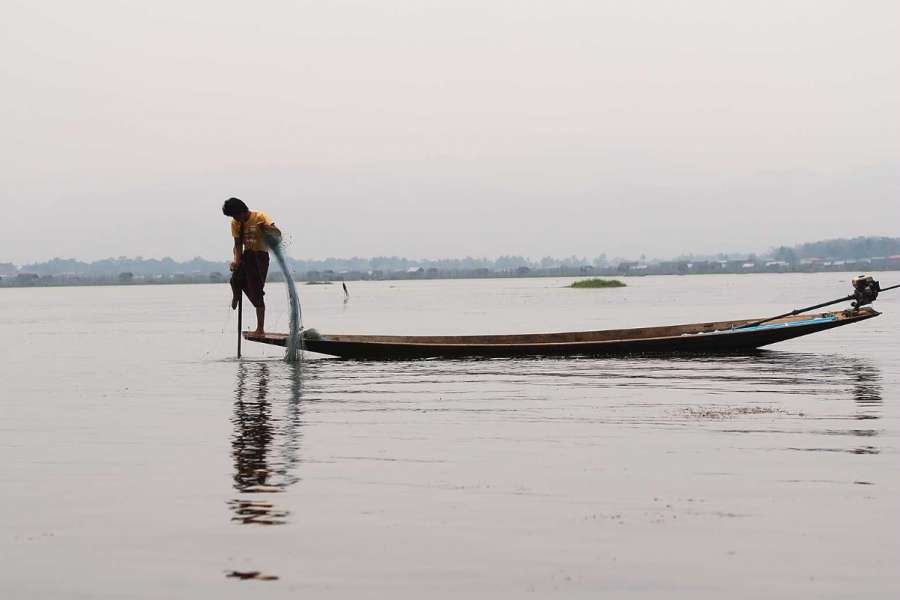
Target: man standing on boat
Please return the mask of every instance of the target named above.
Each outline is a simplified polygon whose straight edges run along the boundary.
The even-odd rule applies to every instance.
[[[224,202],[222,209],[224,215],[231,217],[231,232],[234,239],[233,260],[230,265],[232,276],[230,281],[233,293],[232,310],[237,307],[242,290],[255,308],[257,317],[257,327],[254,334],[264,335],[265,313],[264,288],[268,272],[269,260],[267,238],[272,237],[280,239],[281,233],[272,220],[262,211],[250,211],[245,202],[233,197]]]

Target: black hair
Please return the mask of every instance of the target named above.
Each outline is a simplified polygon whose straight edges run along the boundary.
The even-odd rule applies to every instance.
[[[223,203],[222,210],[223,214],[230,217],[235,218],[239,215],[249,211],[247,205],[240,199],[233,197],[228,199]]]

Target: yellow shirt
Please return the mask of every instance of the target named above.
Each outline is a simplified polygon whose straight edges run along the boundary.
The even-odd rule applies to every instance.
[[[261,235],[259,225],[264,224],[270,226],[275,224],[264,212],[258,211],[250,211],[250,215],[247,221],[243,223],[243,241],[245,250],[260,251],[267,251],[268,249]],[[240,237],[240,231],[241,223],[232,218],[231,225],[232,236],[236,239]]]

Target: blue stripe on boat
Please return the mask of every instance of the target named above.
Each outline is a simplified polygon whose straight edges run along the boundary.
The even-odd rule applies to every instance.
[[[797,326],[828,323],[838,319],[834,316],[826,316],[810,319],[794,321],[783,323],[763,324],[751,327],[736,329],[720,330],[708,333],[705,335],[725,334],[784,328]]]

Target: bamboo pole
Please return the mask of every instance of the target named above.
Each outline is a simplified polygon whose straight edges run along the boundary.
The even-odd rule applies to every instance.
[[[238,316],[237,339],[237,357],[241,358],[242,331],[242,314],[243,294],[243,290],[241,290],[241,294],[239,298],[238,309]]]

